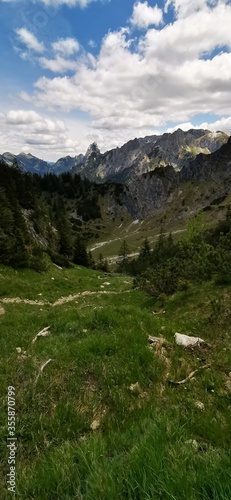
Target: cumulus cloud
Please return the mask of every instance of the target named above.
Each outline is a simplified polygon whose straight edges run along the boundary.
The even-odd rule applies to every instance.
[[[54,59],[50,59],[43,57],[39,58],[39,62],[41,67],[45,69],[49,69],[51,71],[55,73],[64,73],[67,71],[73,71],[78,68],[78,64],[77,62],[73,60],[69,60],[59,56],[58,56]]]
[[[36,132],[51,134],[58,132],[64,132],[66,129],[64,123],[60,120],[52,120],[44,117],[32,110],[11,110],[5,115],[6,124],[12,124],[16,126],[26,126],[30,125],[30,133],[38,133]]]
[[[72,38],[67,38],[65,39],[61,39],[51,44],[54,51],[60,53],[65,56],[69,56],[72,55],[80,50],[80,46],[77,40]]]
[[[43,43],[38,41],[34,34],[27,29],[25,28],[19,28],[21,29],[17,29],[16,32],[19,37],[21,42],[26,45],[27,48],[36,52],[40,53],[44,52],[45,48]]]
[[[117,32],[109,32],[103,40],[99,54],[90,65],[88,60],[79,60],[76,72],[71,78],[66,76],[53,78],[41,77],[35,84],[35,94],[29,95],[24,93],[22,97],[38,105],[55,109],[60,108],[65,111],[76,109],[89,113],[92,119],[92,127],[99,129],[111,130],[162,127],[169,122],[188,122],[195,114],[210,113],[225,116],[231,115],[230,85],[231,65],[231,40],[229,26],[231,26],[231,6],[223,2],[212,8],[192,13],[188,18],[179,19],[159,30],[150,29],[142,36],[135,50],[128,30],[123,29]],[[210,53],[221,46],[229,46],[229,51],[218,52],[210,58]]]
[[[0,151],[3,152],[9,150],[13,153],[17,154],[21,151],[26,152],[30,152],[36,156],[41,157],[46,151],[46,159],[51,159],[60,157],[65,150],[69,154],[76,151],[77,141],[71,140],[68,136],[68,129],[62,120],[56,119],[51,119],[38,113],[33,110],[11,110],[6,113],[1,113],[0,118],[1,123],[0,140]]]
[[[156,5],[153,7],[149,6],[147,1],[143,2],[137,1],[134,6],[132,16],[130,20],[131,24],[139,28],[146,28],[150,26],[150,25],[154,25],[158,26],[162,22],[163,18],[163,14],[161,9]]]
[[[62,75],[41,76],[34,85],[34,91],[30,93],[22,92],[21,97],[28,105],[54,112],[82,111],[89,117],[88,121],[76,124],[69,120],[69,130],[58,130],[55,119],[50,121],[55,123],[53,132],[48,132],[48,123],[31,115],[27,115],[27,123],[32,123],[30,134],[26,133],[25,140],[22,131],[24,125],[14,127],[14,115],[8,117],[8,127],[12,127],[21,138],[25,147],[29,144],[33,151],[53,151],[56,156],[84,152],[91,137],[98,141],[102,150],[118,146],[135,136],[141,136],[157,133],[167,129],[170,123],[177,123],[176,128],[193,128],[194,116],[213,113],[219,117],[214,124],[198,123],[199,127],[215,130],[220,129],[231,134],[231,95],[230,86],[231,64],[231,9],[230,2],[219,0],[214,3],[208,2],[171,0],[165,3],[165,11],[171,4],[175,7],[176,17],[170,25],[159,25],[158,29],[143,25],[146,29],[137,39],[133,39],[134,34],[126,27],[116,32],[109,32],[102,41],[99,53],[95,56],[77,48],[69,39],[58,40],[53,43],[50,58],[38,53],[37,59],[42,67]],[[138,2],[134,5],[145,5],[149,8],[148,2]],[[75,71],[69,76],[67,71]]]
[[[182,130],[186,131],[192,129],[199,129],[210,130],[215,132],[218,131],[222,131],[228,134],[229,135],[231,135],[231,116],[227,117],[222,117],[219,119],[213,122],[203,122],[195,126],[195,125],[190,122],[180,123],[173,127],[169,127],[166,131],[171,133],[180,128]]]

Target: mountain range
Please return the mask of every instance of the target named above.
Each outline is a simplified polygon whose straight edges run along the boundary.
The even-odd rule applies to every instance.
[[[81,154],[74,157],[68,156],[61,158],[52,164],[36,157],[30,154],[22,153],[17,155],[7,152],[0,155],[0,159],[9,166],[18,165],[23,172],[37,173],[42,176],[47,173],[51,173],[59,175],[65,172],[76,173],[93,181],[100,183],[110,181],[121,183],[129,183],[136,178],[142,175],[153,171],[158,167],[165,167],[171,165],[174,171],[181,171],[187,164],[191,165],[195,158],[200,154],[209,155],[217,150],[228,141],[228,135],[221,131],[213,132],[208,130],[196,129],[192,129],[186,132],[179,129],[172,133],[165,133],[162,135],[154,135],[132,140],[120,147],[101,153],[96,143],[91,144],[88,148],[85,154]]]

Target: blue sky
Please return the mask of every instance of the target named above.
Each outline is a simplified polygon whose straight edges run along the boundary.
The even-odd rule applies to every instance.
[[[14,153],[29,152],[47,160],[54,160],[67,154],[74,155],[84,152],[90,142],[97,141],[102,151],[121,145],[131,138],[182,128],[200,127],[226,131],[231,134],[231,34],[231,6],[229,0],[161,0],[157,1],[107,0],[0,0],[1,77],[0,82],[0,152],[10,151]]]

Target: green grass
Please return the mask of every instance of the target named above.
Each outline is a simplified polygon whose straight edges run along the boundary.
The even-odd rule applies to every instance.
[[[47,274],[40,275],[28,270],[14,271],[1,265],[0,272],[1,287],[0,305],[6,312],[0,316],[1,373],[0,378],[3,404],[0,415],[1,439],[1,472],[0,499],[13,498],[6,490],[6,482],[8,451],[6,447],[7,429],[7,386],[14,386],[16,390],[17,477],[16,486],[16,498],[24,500],[34,499],[133,500],[173,499],[180,500],[227,500],[231,498],[230,456],[231,434],[231,402],[228,383],[231,364],[230,334],[231,330],[230,288],[216,287],[211,283],[204,284],[168,298],[163,310],[153,299],[132,288],[127,276],[105,276],[101,273],[78,267],[60,270],[53,265]],[[205,346],[186,350],[174,342],[175,331],[202,337],[206,342]],[[196,372],[195,378],[180,386],[170,384],[168,379],[178,381],[205,364],[210,364],[211,368]],[[44,305],[2,302],[7,297],[18,297],[45,301]],[[148,335],[163,336],[166,340],[162,349],[149,348]],[[33,345],[32,340],[39,331],[50,324],[49,337],[40,337]],[[58,298],[78,294],[78,298],[53,306]],[[38,377],[40,368],[48,359],[52,360]],[[16,352],[17,346],[26,352],[25,359]],[[204,403],[204,411],[197,407],[197,401]],[[85,290],[96,292],[91,295],[81,295]],[[131,391],[131,384],[136,384],[136,389]],[[118,293],[108,294],[101,291]]]

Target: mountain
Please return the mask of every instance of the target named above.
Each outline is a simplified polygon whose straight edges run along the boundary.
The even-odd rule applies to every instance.
[[[72,170],[73,173],[79,173],[94,181],[99,182],[112,181],[124,183],[136,177],[153,170],[157,167],[171,165],[176,169],[181,169],[185,163],[192,159],[200,153],[209,154],[215,151],[228,140],[228,135],[222,132],[212,132],[208,130],[199,130],[193,129],[185,132],[180,129],[172,133],[165,133],[159,136],[148,136],[144,138],[135,139],[128,142],[121,147],[113,149],[103,154],[97,149],[94,156],[91,155],[84,159],[82,165],[75,166]]]
[[[181,169],[176,169],[173,165],[157,166],[152,170],[133,176],[127,177],[126,183],[110,182],[93,184],[88,180],[78,175],[73,176],[70,172],[59,176],[53,175],[36,177],[25,175],[20,169],[5,165],[7,160],[12,164],[15,159],[14,155],[5,155],[5,162],[1,165],[0,190],[3,235],[6,236],[5,254],[9,254],[10,245],[20,248],[20,230],[16,242],[12,239],[14,232],[18,226],[18,213],[22,215],[20,223],[28,250],[31,239],[54,252],[60,251],[61,242],[64,253],[68,245],[66,234],[73,236],[80,232],[92,251],[99,249],[106,252],[107,257],[117,255],[122,238],[127,240],[135,252],[146,236],[154,237],[163,227],[166,232],[170,231],[177,233],[183,231],[190,216],[202,210],[206,213],[206,221],[212,223],[223,218],[225,208],[231,204],[231,138],[218,149],[210,154],[202,153],[188,157]],[[88,149],[85,165],[89,168],[101,161],[101,155],[96,145]],[[134,152],[133,144],[129,143],[130,151]],[[62,237],[57,236],[61,230]]]
[[[40,175],[43,175],[51,170],[52,167],[45,161],[38,158],[30,154],[22,153],[15,155],[7,152],[0,155],[0,160],[7,164],[9,166],[17,166],[21,168],[21,170],[25,172],[36,173]]]
[[[160,212],[164,213],[169,212],[173,218],[181,218],[187,215],[191,211],[192,213],[202,209],[206,209],[231,193],[231,136],[227,143],[222,145],[219,149],[210,154],[200,154],[193,158],[191,157],[185,164],[180,171],[176,171],[172,165],[157,167],[152,171],[145,173],[138,177],[128,180],[120,200],[135,219],[144,219]]]
[[[200,153],[209,154],[215,152],[221,145],[226,143],[228,139],[228,135],[220,131],[214,132],[207,130],[193,129],[185,132],[179,129],[176,132],[159,135],[147,136],[143,138],[135,139],[129,141],[121,147],[116,148],[103,153],[101,153],[96,143],[92,143],[88,148],[85,154],[80,154],[74,157],[68,156],[61,158],[53,164],[41,160],[30,154],[24,154],[14,155],[10,153],[6,153],[0,155],[0,159],[9,165],[13,165],[17,164],[23,171],[27,171],[31,173],[37,173],[43,176],[46,173],[53,173],[59,175],[65,172],[70,172],[74,175],[76,173],[93,181],[100,183],[111,181],[119,183],[126,183],[140,175],[154,170],[158,167],[172,165],[175,170],[181,170],[186,164],[191,162]]]

